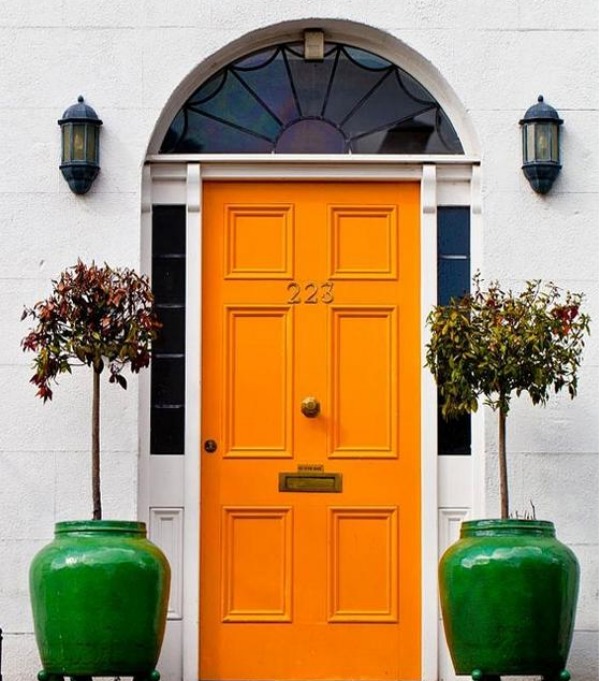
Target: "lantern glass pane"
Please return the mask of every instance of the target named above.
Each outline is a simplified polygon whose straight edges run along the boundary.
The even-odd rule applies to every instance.
[[[552,157],[552,133],[554,127],[552,123],[536,123],[536,160],[541,161],[548,161],[553,160]]]
[[[524,156],[525,162],[529,163],[535,161],[535,127],[536,127],[534,123],[530,123],[525,125],[524,142],[525,148],[524,152]]]
[[[73,154],[72,158],[77,161],[81,161],[85,160],[85,126],[82,124],[75,124],[73,127]]]
[[[87,126],[86,155],[86,161],[93,163],[97,163],[98,161],[96,153],[97,145],[96,147],[97,127],[89,125],[91,126]]]
[[[72,159],[72,124],[64,124],[62,128],[62,163],[70,162]]]
[[[559,125],[552,125],[552,133],[551,154],[552,160],[558,163],[560,159],[559,158]]]

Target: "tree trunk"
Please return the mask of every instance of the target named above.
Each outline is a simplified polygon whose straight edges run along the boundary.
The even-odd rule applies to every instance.
[[[498,440],[499,448],[498,452],[499,462],[499,481],[500,491],[501,513],[501,518],[505,519],[509,517],[509,499],[507,469],[506,446],[506,414],[501,405],[498,410],[499,418],[499,436]]]
[[[100,484],[100,434],[99,430],[100,412],[100,375],[94,368],[93,373],[92,419],[92,488],[93,510],[93,519],[98,520],[102,519],[101,497]]]

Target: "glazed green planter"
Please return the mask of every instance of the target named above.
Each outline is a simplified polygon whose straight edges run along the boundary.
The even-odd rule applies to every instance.
[[[439,569],[440,594],[444,627],[456,673],[478,679],[503,675],[541,675],[546,679],[569,679],[565,666],[572,638],[579,579],[579,565],[572,551],[556,539],[554,526],[551,522],[522,520],[481,520],[463,522],[460,539],[448,549],[441,559]]]
[[[170,582],[170,569],[164,554],[146,538],[145,523],[107,520],[63,522],[55,524],[55,539],[34,557],[30,570],[30,590],[36,639],[43,667],[40,678],[59,676],[133,676],[139,679],[156,679],[160,676],[155,670],[165,630]]]

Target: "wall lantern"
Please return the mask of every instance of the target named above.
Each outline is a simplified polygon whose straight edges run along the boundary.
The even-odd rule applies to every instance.
[[[102,123],[93,108],[84,103],[84,98],[80,95],[76,104],[68,107],[58,123],[61,128],[62,145],[62,159],[60,168],[72,191],[77,194],[84,194],[89,190],[100,169],[99,162],[99,134]]]
[[[551,106],[545,103],[542,95],[539,95],[537,103],[529,108],[520,122],[522,129],[523,155],[523,171],[531,186],[536,192],[544,194],[549,191],[561,168],[559,152],[559,130],[564,121],[559,118],[557,111]]]

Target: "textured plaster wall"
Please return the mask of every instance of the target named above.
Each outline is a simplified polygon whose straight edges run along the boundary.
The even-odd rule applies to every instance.
[[[283,0],[257,3],[240,0],[141,0],[137,2],[61,0],[0,0],[0,236],[0,318],[2,333],[0,348],[0,626],[6,632],[2,672],[6,681],[32,678],[39,666],[33,640],[25,578],[31,556],[50,538],[54,521],[89,516],[89,376],[84,373],[62,379],[52,403],[42,407],[28,381],[31,371],[18,343],[26,328],[19,320],[22,308],[46,294],[50,278],[78,258],[137,266],[140,260],[141,169],[154,126],[176,87],[202,62],[229,43],[254,30],[284,21],[308,19],[307,25],[327,25],[327,19],[354,21],[384,31],[417,52],[438,71],[464,108],[479,139],[483,173],[483,273],[515,286],[525,278],[543,277],[588,294],[591,313],[597,318],[598,230],[597,7],[595,1],[565,2],[561,0],[407,0],[398,4],[374,0]],[[533,501],[540,517],[554,520],[560,537],[574,548],[583,564],[581,600],[570,667],[579,681],[597,680],[598,508],[597,458],[598,444],[597,323],[586,355],[578,400],[555,398],[546,410],[533,409],[523,399],[515,405],[508,424],[514,509],[522,511]],[[126,393],[106,384],[102,419],[105,517],[134,518],[136,506],[138,441],[137,380]],[[59,133],[56,121],[81,92],[104,120],[102,135],[102,171],[89,196],[74,197],[59,174]],[[564,168],[550,196],[534,195],[520,171],[519,119],[541,92],[565,120],[562,149]],[[495,469],[495,423],[490,416],[487,431],[487,490],[490,514],[496,507]]]

